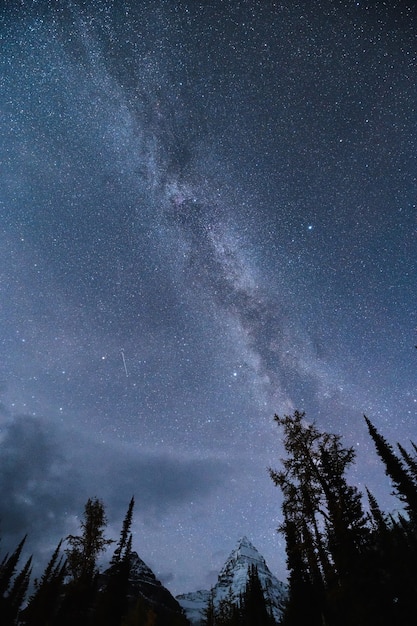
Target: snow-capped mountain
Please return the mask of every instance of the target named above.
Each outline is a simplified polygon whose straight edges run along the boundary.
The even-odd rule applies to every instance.
[[[177,600],[184,610],[191,623],[196,626],[200,625],[211,594],[212,592],[214,606],[218,607],[221,600],[227,597],[238,603],[241,595],[245,590],[251,565],[256,566],[266,601],[270,606],[275,620],[279,621],[282,615],[283,605],[287,596],[287,585],[276,578],[270,571],[264,559],[247,538],[243,536],[226,561],[219,574],[217,582],[211,591],[202,590],[177,596]]]

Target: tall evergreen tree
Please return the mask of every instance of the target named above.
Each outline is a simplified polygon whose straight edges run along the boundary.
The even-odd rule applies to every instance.
[[[417,459],[409,454],[400,443],[397,443],[397,446],[402,456],[408,467],[410,473],[414,482],[417,483]]]
[[[366,597],[362,598],[362,617],[354,613],[354,599],[361,595],[366,566],[366,555],[369,548],[369,530],[359,491],[347,483],[346,472],[355,460],[353,448],[343,447],[340,436],[319,431],[315,425],[306,422],[304,413],[296,411],[292,416],[275,417],[275,421],[284,429],[284,446],[287,456],[282,462],[283,468],[280,472],[270,470],[271,477],[283,492],[284,531],[287,539],[287,555],[290,568],[290,598],[285,623],[297,625],[302,623],[303,616],[298,614],[304,610],[299,604],[300,596],[307,594],[312,601],[312,613],[309,620],[309,624],[335,623],[339,624],[366,623]]]
[[[5,609],[2,615],[2,621],[1,619],[2,626],[18,624],[18,617],[29,586],[31,571],[32,555],[27,561],[20,573],[16,576],[11,589],[5,601]]]
[[[102,588],[99,595],[97,604],[95,621],[98,626],[118,626],[122,618],[126,613],[128,608],[128,600],[129,578],[131,570],[132,548],[132,537],[131,528],[133,515],[134,501],[134,497],[132,497],[125,516],[121,530],[120,537],[111,560],[109,568],[103,577]]]
[[[392,447],[378,431],[368,418],[364,416],[370,435],[374,442],[378,454],[385,466],[385,472],[391,479],[394,486],[396,495],[405,503],[406,509],[414,525],[417,525],[417,487],[412,477],[407,471],[400,459],[396,455]]]
[[[289,626],[307,623],[313,625],[321,626],[322,602],[322,583],[318,584],[310,570],[310,563],[306,553],[311,551],[306,548],[306,541],[309,541],[304,534],[305,526],[299,518],[298,511],[295,515],[289,502],[284,500],[283,507],[284,520],[279,529],[284,535],[286,544],[287,566],[289,573],[289,596],[285,607],[283,625]]]
[[[62,544],[62,539],[58,544],[40,579],[35,581],[35,589],[21,618],[21,622],[26,626],[36,626],[40,624],[47,624],[52,623],[62,600],[63,592],[63,587],[66,569],[66,564],[63,557],[60,553]]]
[[[240,610],[242,626],[275,626],[275,621],[268,609],[267,604],[259,577],[256,565],[252,564],[248,571],[248,579],[244,593],[242,598]]]
[[[125,553],[129,542],[129,538],[131,534],[131,528],[133,516],[133,512],[135,500],[133,495],[130,501],[127,512],[124,519],[120,536],[119,540],[110,563],[110,565],[114,565],[121,562],[126,555]]]
[[[27,536],[25,536],[18,545],[14,551],[10,556],[7,554],[0,565],[0,598],[5,597],[6,594],[12,582],[13,577],[16,571],[17,565],[20,558],[23,547],[26,541]]]
[[[89,498],[85,506],[83,517],[80,525],[82,532],[80,535],[68,535],[67,540],[69,547],[65,550],[67,557],[67,570],[69,574],[74,581],[82,580],[84,578],[91,580],[97,572],[97,558],[113,541],[105,538],[104,533],[107,523],[107,519],[102,501],[96,498]]]
[[[387,529],[387,522],[386,518],[381,510],[375,497],[370,490],[366,488],[368,499],[371,517],[375,531],[380,531]]]
[[[11,626],[17,623],[17,618],[27,591],[31,569],[31,565],[32,557],[29,558],[21,571],[16,573],[17,568],[26,539],[26,535],[18,545],[11,555],[7,554],[3,559],[0,565],[0,624],[7,626]]]
[[[64,598],[56,619],[58,626],[72,626],[75,622],[79,626],[83,626],[91,621],[93,605],[96,599],[98,570],[97,563],[97,558],[113,541],[105,538],[104,534],[107,522],[104,506],[101,500],[91,497],[86,503],[81,524],[81,535],[68,535],[67,540],[69,546],[66,550],[67,560],[67,569],[70,579],[66,586]]]

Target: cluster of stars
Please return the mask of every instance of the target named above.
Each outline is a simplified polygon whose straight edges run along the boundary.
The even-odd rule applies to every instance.
[[[64,484],[65,501],[55,501],[56,534],[73,532],[65,526],[83,497],[103,493],[110,499],[110,516],[117,517],[139,484],[142,506],[136,523],[144,558],[159,568],[176,569],[171,589],[184,592],[205,584],[206,567],[213,554],[227,554],[238,536],[247,533],[281,577],[285,576],[282,543],[275,535],[280,500],[265,476],[265,466],[275,464],[282,451],[272,423],[273,414],[303,408],[322,427],[342,434],[358,448],[358,476],[369,471],[374,493],[380,488],[361,431],[364,411],[390,436],[414,437],[415,398],[412,367],[415,321],[415,71],[417,63],[412,3],[321,2],[315,3],[241,1],[230,3],[67,3],[46,3],[40,17],[38,3],[5,10],[2,90],[4,168],[0,176],[3,195],[0,263],[3,419],[8,434],[1,439],[0,460],[14,458],[14,436],[21,440],[19,428],[26,429],[28,473],[44,472],[52,493],[61,493],[53,479],[58,467],[77,478]],[[16,515],[16,529],[23,523],[10,503],[15,495],[26,497],[23,467],[17,467],[14,487],[3,495],[0,517]],[[42,546],[41,530],[33,532]]]

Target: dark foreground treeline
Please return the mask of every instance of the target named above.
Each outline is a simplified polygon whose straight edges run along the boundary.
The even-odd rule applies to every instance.
[[[130,503],[122,527],[119,540],[114,542],[105,538],[104,533],[107,522],[103,503],[94,497],[86,502],[79,535],[66,537],[66,549],[61,552],[62,540],[57,546],[42,576],[34,582],[34,591],[26,602],[25,597],[29,587],[31,571],[31,558],[24,564],[21,570],[17,571],[25,537],[11,555],[6,555],[0,565],[0,626],[184,626],[189,625],[178,604],[167,591],[152,582],[149,586],[156,597],[152,601],[138,591],[134,569],[138,559],[132,548],[132,538],[131,529],[134,499]],[[97,558],[112,543],[117,543],[108,568],[103,574],[98,573]]]
[[[34,583],[34,591],[26,603],[25,598],[29,586],[31,571],[31,558],[17,571],[25,537],[11,555],[6,555],[0,565],[0,626],[186,626],[190,625],[178,603],[157,581],[132,549],[131,527],[134,502],[132,498],[108,569],[100,574],[97,565],[97,558],[113,541],[105,538],[106,517],[103,503],[97,499],[88,499],[81,523],[80,535],[66,537],[67,548],[61,552],[62,540],[57,546],[41,578]],[[264,597],[256,566],[249,568],[247,584],[237,603],[232,597],[225,597],[216,607],[211,596],[203,620],[207,625],[226,626],[276,626],[270,608]],[[142,564],[146,569],[138,572]]]
[[[280,528],[286,539],[287,564],[289,571],[289,599],[282,624],[289,626],[405,626],[417,623],[417,447],[412,443],[413,453],[409,453],[398,443],[398,452],[380,435],[369,419],[364,417],[377,452],[384,465],[395,495],[400,499],[402,513],[394,515],[382,512],[376,499],[367,489],[369,512],[365,512],[359,490],[347,483],[346,472],[354,463],[355,455],[353,448],[344,448],[339,436],[319,431],[314,424],[308,424],[303,413],[295,412],[293,416],[278,417],[274,419],[283,430],[286,455],[280,471],[270,470],[270,475],[283,494],[283,521]]]
[[[213,594],[211,594],[206,608],[204,612],[203,621],[203,626],[278,626],[274,618],[271,607],[265,597],[256,566],[252,564],[248,570],[247,582],[244,590],[237,600],[232,596],[232,590],[230,590],[229,596],[223,597],[215,607],[213,600]]]
[[[403,511],[394,515],[382,512],[374,496],[367,490],[369,510],[364,510],[360,490],[348,484],[346,474],[354,462],[354,449],[343,447],[340,436],[319,431],[315,425],[306,422],[304,414],[296,411],[292,416],[274,417],[283,430],[286,456],[279,471],[270,469],[270,475],[283,494],[283,521],[279,530],[285,535],[289,581],[289,599],[283,615],[283,626],[390,626],[415,624],[417,611],[417,446],[410,454],[398,443],[398,452],[379,434],[371,422],[365,418],[371,437]],[[135,592],[131,583],[133,562],[131,527],[134,501],[132,497],[108,569],[100,575],[97,565],[98,556],[113,542],[105,538],[106,517],[102,501],[91,498],[86,504],[79,535],[67,537],[65,551],[58,545],[41,577],[35,581],[33,593],[27,598],[31,574],[31,558],[23,565],[19,562],[25,540],[0,562],[0,625],[6,626],[183,626],[188,623],[180,611],[150,601],[143,594]],[[264,600],[256,570],[249,572],[248,585],[238,605],[227,599],[217,608],[210,601],[203,620],[207,626],[270,626],[273,620]]]

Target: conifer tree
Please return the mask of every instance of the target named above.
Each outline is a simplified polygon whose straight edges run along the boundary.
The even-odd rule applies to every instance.
[[[78,626],[82,626],[91,620],[92,607],[96,598],[98,573],[97,558],[113,541],[105,538],[104,534],[107,521],[103,502],[96,498],[90,499],[86,503],[81,524],[81,535],[68,535],[67,540],[69,546],[66,550],[67,560],[67,572],[70,578],[66,586],[64,598],[57,616],[57,623],[61,626],[73,626],[76,622]]]
[[[9,624],[13,625],[18,623],[18,617],[29,586],[31,571],[32,555],[27,561],[20,573],[16,575],[12,587],[5,600],[5,609],[3,613],[1,622],[3,626]]]
[[[387,529],[387,522],[383,513],[381,510],[375,497],[370,490],[366,487],[371,516],[375,530],[379,531]]]
[[[265,600],[264,594],[259,577],[256,565],[252,564],[249,568],[248,573],[248,579],[242,600],[240,610],[242,626],[273,626],[275,622],[268,611],[267,604]]]
[[[134,503],[134,497],[132,497],[126,514],[123,523],[119,539],[110,563],[110,567],[105,574],[103,587],[99,595],[97,605],[95,622],[101,626],[119,626],[122,617],[126,614],[128,608],[127,601],[132,554],[132,535],[131,531]]]
[[[85,579],[92,580],[97,572],[96,565],[99,554],[105,550],[114,541],[104,538],[104,531],[107,524],[107,520],[104,507],[102,501],[96,498],[89,498],[85,506],[83,517],[80,525],[82,531],[82,535],[68,535],[67,540],[70,547],[66,549],[67,561],[67,569],[69,574],[74,581]]]
[[[417,525],[417,487],[409,473],[408,473],[400,459],[396,456],[392,447],[378,431],[368,418],[364,416],[370,435],[374,442],[378,454],[385,465],[385,472],[391,479],[395,488],[397,497],[405,503],[407,511],[413,524]]]
[[[7,626],[17,623],[17,618],[27,591],[31,569],[31,565],[32,557],[29,558],[21,571],[16,574],[18,564],[26,539],[26,535],[18,545],[11,555],[7,554],[3,559],[0,565],[0,624]]]
[[[398,443],[398,448],[408,468],[404,466],[404,462],[395,454],[393,448],[377,430],[370,420],[364,416],[371,436],[374,442],[378,454],[385,466],[385,473],[390,478],[395,489],[394,493],[405,505],[406,517],[399,512],[395,517],[391,514],[386,519],[386,528],[381,527],[376,539],[380,560],[378,570],[381,574],[381,596],[384,600],[384,613],[387,624],[396,623],[407,624],[410,615],[416,612],[417,582],[415,574],[415,564],[417,560],[417,484],[415,478],[415,459]]]
[[[400,443],[397,443],[397,446],[400,452],[408,467],[410,473],[414,482],[417,483],[417,459],[409,454],[403,447]]]
[[[62,544],[62,539],[54,551],[40,579],[35,581],[35,589],[21,618],[22,623],[26,626],[36,626],[39,624],[47,624],[52,623],[62,600],[64,579],[66,570],[66,564],[60,552]]]
[[[130,501],[127,512],[124,519],[120,536],[118,543],[111,560],[110,565],[115,565],[119,563],[125,558],[126,554],[126,549],[129,542],[129,538],[131,534],[131,528],[135,501],[133,496]]]
[[[307,554],[310,550],[306,546],[306,537],[304,533],[306,527],[300,520],[291,518],[287,511],[283,510],[284,520],[279,529],[283,533],[286,543],[287,565],[289,573],[289,593],[284,612],[283,625],[290,626],[306,623],[319,626],[322,622],[322,584],[318,585],[314,576],[310,570],[311,564]]]
[[[312,614],[308,620],[310,624],[320,624],[333,621],[338,624],[361,623],[358,616],[353,613],[353,599],[361,594],[361,580],[365,575],[367,551],[369,547],[369,530],[359,491],[347,483],[346,472],[355,459],[353,448],[346,448],[342,445],[340,436],[319,431],[315,425],[306,422],[304,413],[296,411],[292,416],[275,417],[275,421],[284,429],[284,446],[287,456],[282,462],[283,468],[280,472],[270,470],[271,477],[283,492],[284,531],[286,535],[288,564],[290,568],[290,599],[284,623],[297,625],[307,618],[299,614],[304,610],[300,602],[303,595],[312,600]],[[362,598],[363,604],[367,604],[366,598]]]
[[[25,536],[18,545],[14,551],[10,556],[7,554],[0,565],[0,598],[4,597],[11,584],[14,575],[16,570],[17,565],[21,555],[22,550],[26,540],[27,536]]]

